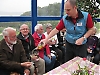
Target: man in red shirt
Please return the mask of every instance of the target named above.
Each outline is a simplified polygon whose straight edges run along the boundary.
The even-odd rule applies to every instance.
[[[53,69],[55,62],[56,58],[57,57],[53,55],[52,57],[50,50],[50,49],[48,44],[45,45],[45,46],[39,49],[39,57],[45,60],[45,62],[46,66],[45,64],[46,68],[45,67],[46,72],[47,72]],[[32,36],[33,36],[35,44],[35,46],[38,46],[39,42],[43,39],[45,39],[45,35],[43,33],[44,29],[43,31],[43,25],[41,24],[37,24],[34,29],[35,29],[35,31]]]
[[[61,30],[64,28],[66,28],[67,32],[66,30],[66,37],[65,35],[66,43],[66,61],[68,61],[73,58],[77,56],[84,57],[88,56],[87,55],[87,49],[86,42],[88,37],[93,33],[94,29],[93,27],[94,27],[92,20],[92,19],[89,13],[78,10],[77,7],[76,0],[67,0],[65,3],[65,9],[66,15],[63,16],[63,17],[58,24],[55,29],[53,29],[46,39],[42,41],[45,43],[48,43],[48,39],[55,35],[56,34]]]

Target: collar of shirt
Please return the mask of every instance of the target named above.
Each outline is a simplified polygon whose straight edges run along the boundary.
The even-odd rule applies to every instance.
[[[13,45],[12,44],[8,44],[6,41],[6,43],[11,50],[13,50]]]
[[[23,34],[21,35],[25,38],[23,39],[26,39],[30,36],[29,35],[25,36]]]
[[[40,34],[37,35],[41,38],[42,38],[42,35]]]

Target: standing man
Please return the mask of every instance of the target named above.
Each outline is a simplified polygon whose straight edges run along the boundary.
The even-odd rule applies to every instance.
[[[20,39],[21,40],[26,53],[26,55],[29,60],[30,62],[31,60],[30,54],[31,52],[35,47],[35,43],[34,40],[32,36],[29,32],[29,28],[28,25],[24,24],[20,26],[20,32],[18,36],[17,35],[18,39]],[[45,72],[45,61],[41,58],[40,57],[38,61],[37,62],[38,57],[36,56],[35,55],[32,59],[33,63],[34,62],[38,69],[38,75],[43,75]],[[33,71],[32,72],[31,70],[32,74],[33,75]]]
[[[21,75],[24,75],[25,72],[26,74],[27,75],[31,74],[30,73],[29,69],[32,63],[30,61],[29,63],[26,57],[25,52],[25,51],[20,40],[17,39],[16,34],[16,30],[14,28],[8,27],[4,29],[2,33],[4,38],[4,40],[3,38],[0,42],[0,75],[9,75],[14,72],[15,72]]]
[[[94,29],[92,19],[89,13],[87,12],[82,11],[78,9],[77,8],[77,3],[76,1],[78,0],[67,0],[65,3],[65,9],[66,15],[63,16],[63,17],[58,24],[55,29],[52,30],[48,37],[44,40],[42,41],[45,43],[47,43],[48,39],[55,35],[56,34],[61,30],[64,28],[66,28],[67,32],[66,30],[66,37],[65,35],[66,43],[66,61],[68,61],[73,58],[77,56],[84,57],[88,56],[87,55],[87,45],[86,47],[87,38],[93,33]]]

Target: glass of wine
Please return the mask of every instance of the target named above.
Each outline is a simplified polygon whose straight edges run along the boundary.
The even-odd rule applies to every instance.
[[[31,58],[35,58],[33,57],[37,56],[36,62],[37,61],[39,60],[39,51],[42,47],[43,48],[44,43],[42,41],[41,44],[40,42],[36,48],[32,50],[31,55],[30,53]]]
[[[34,60],[34,57],[38,56],[37,57],[36,61],[40,60],[39,59],[39,52],[36,48],[34,49],[33,49],[30,55],[32,59],[33,58]]]

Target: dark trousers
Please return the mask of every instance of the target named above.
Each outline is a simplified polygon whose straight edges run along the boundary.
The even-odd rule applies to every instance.
[[[53,45],[54,46],[50,47],[50,49],[55,51],[57,55],[56,56],[57,60],[60,62],[62,62],[62,51],[58,48]]]
[[[66,61],[66,47],[61,45],[58,46],[58,47],[62,52],[62,63],[65,63]]]
[[[66,41],[66,62],[72,59],[77,56],[81,57],[84,58],[82,57],[87,57],[87,44],[80,45],[72,44]]]
[[[11,71],[9,70],[4,69],[0,69],[0,75],[10,75],[11,72],[16,72],[20,74],[20,75],[24,75],[24,69],[22,68],[20,69]]]
[[[11,72],[7,70],[4,70],[0,69],[0,75],[10,75]]]
[[[98,65],[99,65],[100,58],[100,54],[99,53],[95,55],[93,60],[93,64],[94,63]]]
[[[56,56],[56,60],[54,65],[54,69],[55,68],[61,65],[62,63],[62,51],[53,45],[54,46],[50,47],[50,51],[51,50],[55,51],[54,55]]]

